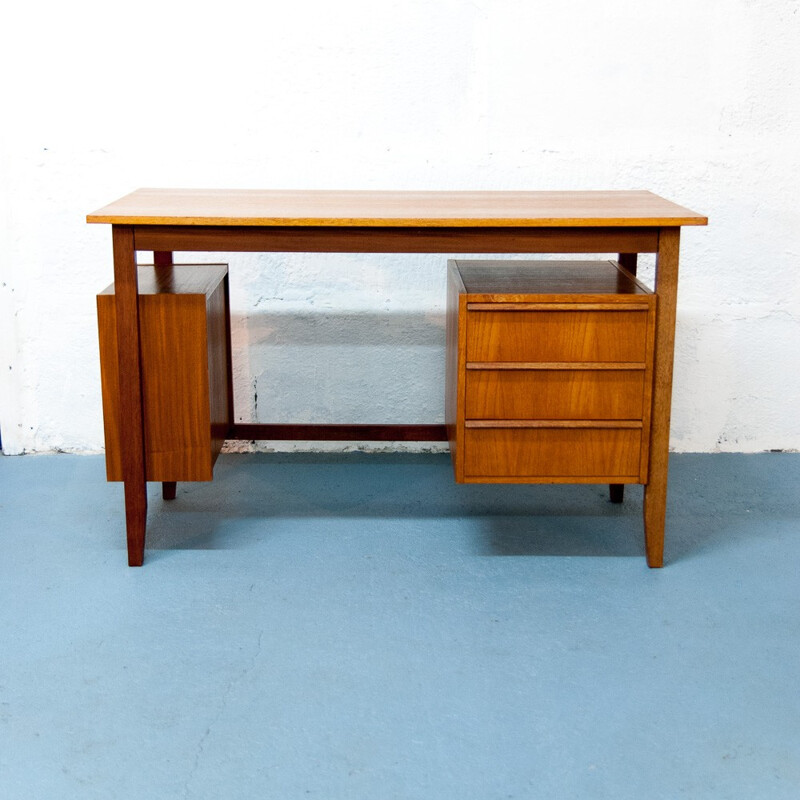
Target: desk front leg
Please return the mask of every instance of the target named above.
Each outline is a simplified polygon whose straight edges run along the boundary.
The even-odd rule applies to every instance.
[[[644,492],[644,525],[647,563],[651,567],[661,567],[663,563],[664,535],[666,512],[672,384],[677,296],[680,228],[665,228],[660,230],[656,266],[657,313],[656,318],[654,379],[652,402],[648,480]]]
[[[143,562],[147,506],[144,431],[142,400],[137,266],[133,227],[115,225],[112,229],[114,264],[116,321],[118,342],[120,423],[122,471],[124,486],[128,555],[129,566],[141,566]]]

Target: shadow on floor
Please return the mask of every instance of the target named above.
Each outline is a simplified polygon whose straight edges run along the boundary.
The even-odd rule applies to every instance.
[[[350,454],[240,454],[221,457],[212,484],[179,484],[177,500],[164,504],[152,486],[147,549],[153,555],[176,549],[222,549],[246,547],[255,527],[260,537],[269,536],[276,520],[320,518],[352,522],[353,526],[366,522],[460,521],[470,529],[475,553],[499,556],[643,556],[642,486],[627,486],[623,505],[610,504],[605,485],[455,485],[446,454]],[[788,454],[738,455],[678,455],[671,458],[666,559],[670,563],[753,534],[744,523],[750,514],[776,518],[799,515],[800,499],[775,487],[785,486],[785,470],[800,467],[800,459]]]

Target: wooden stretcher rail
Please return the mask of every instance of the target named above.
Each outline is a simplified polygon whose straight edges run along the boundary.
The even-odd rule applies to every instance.
[[[373,424],[234,424],[228,434],[227,439],[256,441],[265,440],[336,441],[409,441],[432,442],[448,441],[446,426],[442,424],[418,425]]]

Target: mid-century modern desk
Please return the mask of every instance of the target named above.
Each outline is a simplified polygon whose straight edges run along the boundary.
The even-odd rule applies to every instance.
[[[671,393],[680,235],[681,225],[707,225],[707,218],[646,191],[572,192],[418,192],[199,190],[140,189],[87,216],[87,222],[112,224],[118,365],[121,471],[124,487],[129,565],[143,564],[147,507],[137,251],[153,251],[156,269],[169,274],[175,252],[336,252],[478,254],[617,253],[620,266],[635,275],[638,253],[656,253],[654,351],[650,397],[649,453],[645,484],[644,523],[647,562],[652,568],[663,564]],[[448,441],[448,425],[304,425],[234,424],[232,413],[227,438],[277,440]],[[174,485],[164,484],[165,497],[174,496]]]

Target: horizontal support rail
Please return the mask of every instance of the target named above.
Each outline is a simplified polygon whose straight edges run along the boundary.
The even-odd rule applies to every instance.
[[[276,226],[272,227],[136,225],[134,231],[136,249],[159,251],[248,252],[354,252],[399,253],[650,253],[658,251],[658,228],[612,228],[459,227],[447,228],[425,227],[308,227]]]
[[[284,424],[241,423],[232,426],[226,438],[236,440],[248,440],[252,441],[265,440],[342,441],[405,441],[438,442],[448,440],[446,425],[441,424],[419,425],[378,424]]]

